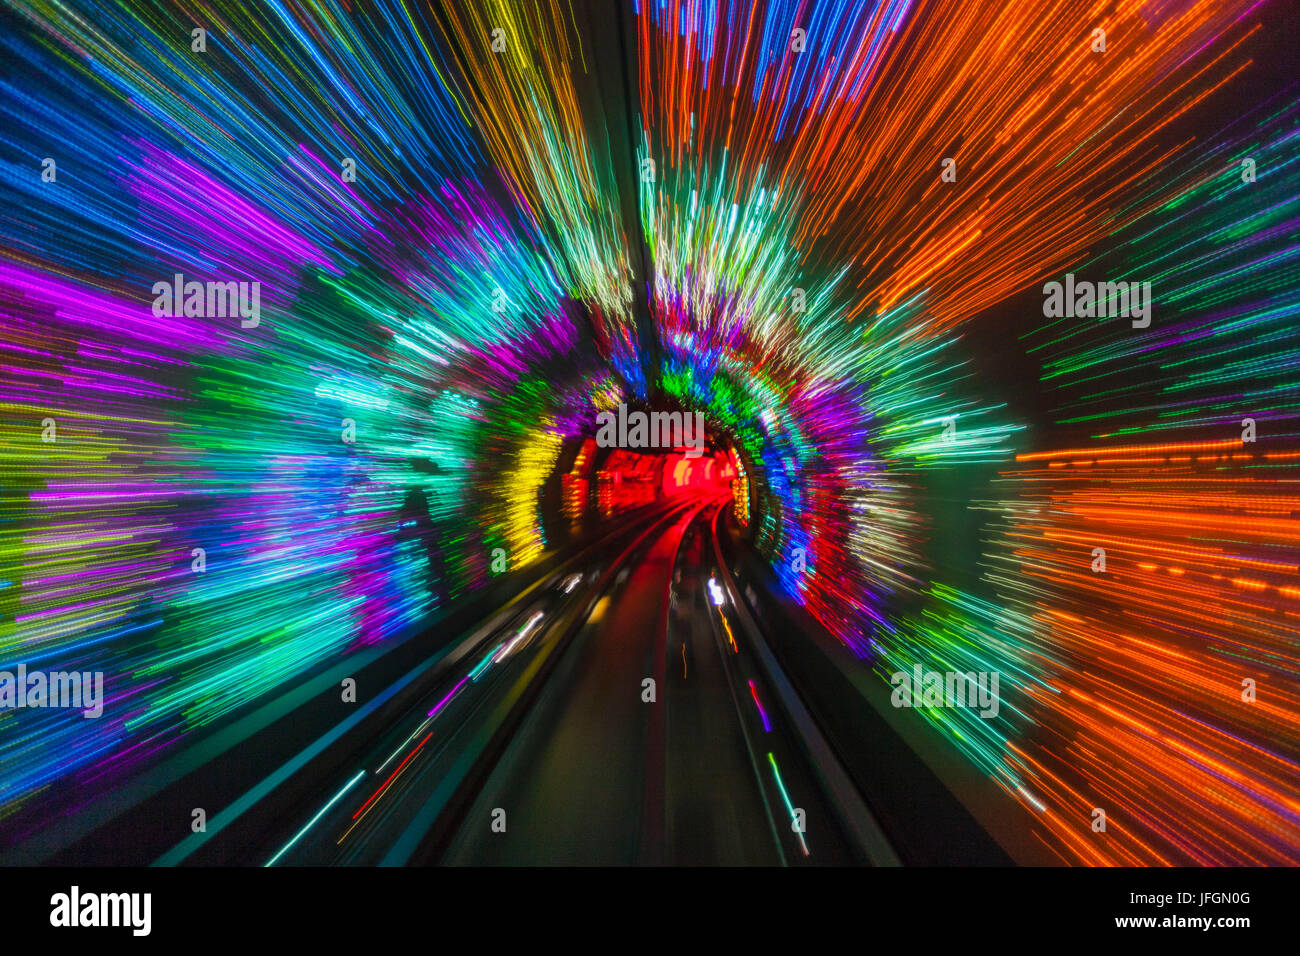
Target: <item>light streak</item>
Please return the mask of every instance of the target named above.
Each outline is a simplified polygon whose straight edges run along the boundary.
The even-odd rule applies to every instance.
[[[308,822],[298,833],[264,864],[264,868],[272,866],[289,850],[298,842],[301,838],[324,814],[350,791],[365,775],[365,771],[361,770],[312,817]]]
[[[752,698],[759,713],[764,727],[765,732],[771,733],[771,725],[766,713],[759,699],[755,685],[752,679],[748,683]]]
[[[791,819],[792,830],[796,835],[800,843],[804,855],[809,857],[810,853],[802,829],[798,828],[799,818],[795,808],[786,789],[773,754],[769,752],[767,756],[772,769],[774,779]]]

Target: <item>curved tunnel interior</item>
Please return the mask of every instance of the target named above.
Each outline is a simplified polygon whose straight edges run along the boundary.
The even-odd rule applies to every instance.
[[[1295,29],[1280,3],[1119,4],[1110,37],[1142,36],[1141,55],[1118,43],[1104,69],[1081,42],[1091,24],[1068,4],[705,0],[436,0],[426,3],[11,3],[0,12],[5,66],[0,236],[0,861],[20,863],[405,864],[1294,864],[1300,861],[1300,597],[1295,466],[1298,449],[1296,96],[1280,60]]]

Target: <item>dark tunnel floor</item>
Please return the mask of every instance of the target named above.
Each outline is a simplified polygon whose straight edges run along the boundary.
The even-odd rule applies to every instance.
[[[560,573],[558,586],[528,601],[477,644],[418,706],[373,731],[365,772],[304,798],[264,846],[253,840],[237,852],[245,863],[260,857],[280,865],[335,863],[435,863],[453,865],[772,865],[850,861],[833,810],[771,706],[771,693],[745,657],[721,606],[713,536],[720,503],[703,501],[668,512],[613,558],[606,553],[580,574]],[[808,820],[804,833],[795,833],[786,799],[793,800]],[[767,698],[769,711],[754,705]]]
[[[662,839],[649,824],[665,805],[662,753],[654,754],[649,744],[661,708],[642,702],[642,681],[664,655],[660,610],[681,541],[696,513],[692,512],[679,519],[651,544],[613,595],[602,598],[593,615],[501,759],[442,862],[508,864],[630,864],[644,861]],[[509,824],[506,834],[494,833],[489,825],[493,808],[506,808]]]

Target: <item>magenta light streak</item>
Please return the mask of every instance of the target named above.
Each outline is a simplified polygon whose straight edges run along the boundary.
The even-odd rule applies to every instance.
[[[759,700],[754,682],[750,679],[748,683],[752,696],[761,718],[766,732],[771,732],[771,727],[770,722]]]
[[[452,690],[449,694],[432,709],[427,715],[429,718],[435,716],[455,695],[470,678],[467,674]]]

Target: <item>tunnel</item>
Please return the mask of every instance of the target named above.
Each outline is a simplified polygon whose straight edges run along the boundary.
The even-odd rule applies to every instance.
[[[1096,16],[1055,0],[950,4],[921,0],[495,0],[98,3],[9,0],[1,11],[0,238],[0,863],[27,866],[1292,866],[1300,862],[1300,591],[1297,223],[1294,19],[1280,2],[1119,4]]]

